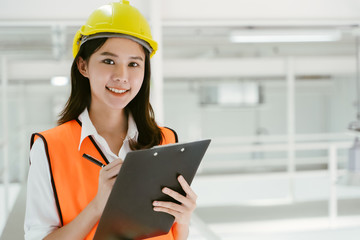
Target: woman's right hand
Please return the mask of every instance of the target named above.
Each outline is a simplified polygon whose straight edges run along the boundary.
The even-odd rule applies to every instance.
[[[99,220],[111,191],[117,175],[123,163],[123,160],[117,159],[104,167],[100,170],[98,190],[96,195],[92,201],[88,205],[78,216],[69,223],[57,229],[44,238],[47,240],[54,239],[84,239]]]
[[[107,165],[100,170],[98,189],[97,194],[93,200],[96,208],[97,212],[101,215],[104,209],[109,196],[117,176],[123,163],[123,159],[117,159]]]

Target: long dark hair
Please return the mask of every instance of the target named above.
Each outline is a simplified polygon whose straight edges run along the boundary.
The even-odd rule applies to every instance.
[[[162,134],[160,129],[155,122],[153,109],[150,103],[150,79],[151,73],[149,52],[144,47],[145,57],[145,71],[142,85],[138,93],[132,101],[125,108],[126,112],[132,114],[139,132],[137,141],[135,140],[130,141],[130,146],[132,150],[148,148],[161,144],[162,140]],[[79,115],[87,108],[89,109],[91,102],[91,93],[89,80],[80,73],[77,66],[77,61],[80,56],[87,62],[92,54],[102,47],[108,38],[101,38],[87,41],[81,47],[73,62],[71,69],[71,94],[62,112],[60,113],[58,123],[59,125],[78,118]]]

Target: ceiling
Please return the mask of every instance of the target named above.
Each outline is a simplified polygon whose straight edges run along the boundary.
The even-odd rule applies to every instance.
[[[165,62],[170,61],[169,66],[184,60],[189,60],[182,66],[195,65],[195,61],[202,61],[200,66],[206,66],[206,61],[219,62],[220,66],[230,60],[244,61],[248,59],[257,59],[262,62],[253,72],[260,71],[267,63],[263,59],[269,59],[269,63],[275,59],[291,57],[306,59],[329,58],[336,60],[345,58],[355,64],[356,49],[355,45],[360,23],[360,1],[352,0],[320,0],[312,1],[308,0],[300,1],[278,0],[269,1],[253,0],[228,0],[218,1],[210,0],[184,1],[166,0],[134,0],[130,2],[141,10],[151,23],[155,22],[154,17],[160,19],[162,27],[162,52]],[[47,78],[39,76],[32,72],[34,64],[45,61],[52,62],[55,69],[59,61],[68,63],[72,61],[71,47],[74,34],[84,21],[91,10],[105,3],[99,0],[83,1],[74,1],[66,0],[57,2],[41,0],[36,0],[29,2],[24,0],[14,1],[0,0],[0,55],[8,57],[11,70],[29,64],[28,73],[17,77],[11,73],[19,70],[10,71],[9,79],[23,78],[33,74],[39,78]],[[236,30],[258,31],[295,30],[335,30],[341,32],[341,39],[334,42],[290,43],[231,43],[230,38],[231,33]],[[219,70],[219,75],[228,69]],[[65,68],[59,72],[69,70]]]
[[[230,35],[232,31],[242,29],[248,29],[248,27],[190,26],[163,27],[163,53],[165,58],[226,58],[259,57],[298,56],[341,56],[354,55],[355,51],[355,42],[354,29],[349,26],[341,27],[326,27],[326,29],[340,29],[342,33],[342,39],[336,42],[292,43],[232,43],[230,40]],[[0,53],[5,55],[28,56],[37,58],[72,59],[71,50],[73,37],[79,26],[58,26],[0,26]],[[257,31],[261,29],[275,30],[285,28],[273,26],[271,27],[252,27],[250,31]],[[320,28],[312,26],[305,29],[313,29]],[[287,29],[295,29],[298,27],[287,27]]]

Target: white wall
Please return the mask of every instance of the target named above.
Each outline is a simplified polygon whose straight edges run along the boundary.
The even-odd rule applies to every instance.
[[[167,125],[177,130],[181,139],[188,140],[198,137],[210,137],[249,136],[256,135],[257,126],[267,129],[267,133],[271,135],[283,135],[287,134],[286,103],[286,84],[285,80],[266,80],[262,82],[264,90],[264,96],[265,102],[258,107],[234,107],[204,106],[200,105],[196,87],[191,87],[195,84],[188,81],[172,83],[171,81],[166,82],[165,87],[165,121]],[[349,123],[355,119],[355,108],[353,104],[355,100],[355,80],[351,78],[339,78],[335,79],[304,81],[296,81],[296,134],[302,134],[336,132],[345,132]],[[201,136],[194,134],[194,128],[200,129]]]
[[[181,1],[175,0],[161,0],[163,7],[162,16],[165,21],[172,21],[217,20],[234,20],[272,22],[276,21],[283,24],[287,24],[297,21],[306,21],[310,22],[323,21],[347,21],[358,22],[360,18],[360,3],[355,0],[305,0],[301,1],[289,0],[275,0],[271,1],[257,0],[185,0]],[[30,1],[24,0],[13,1],[5,0],[0,0],[0,20],[29,20],[33,21],[42,20],[84,20],[92,10],[102,5],[111,1],[96,0],[80,1],[72,1],[68,0],[58,1],[34,0]],[[131,4],[140,9],[145,15],[149,16],[149,0],[130,0]],[[287,22],[282,21],[286,18]]]

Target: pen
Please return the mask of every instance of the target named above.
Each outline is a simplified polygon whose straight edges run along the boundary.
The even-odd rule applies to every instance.
[[[104,163],[103,165],[102,163],[91,156],[87,154],[86,155],[84,152],[83,157],[89,160],[97,165],[101,167],[105,167]]]

